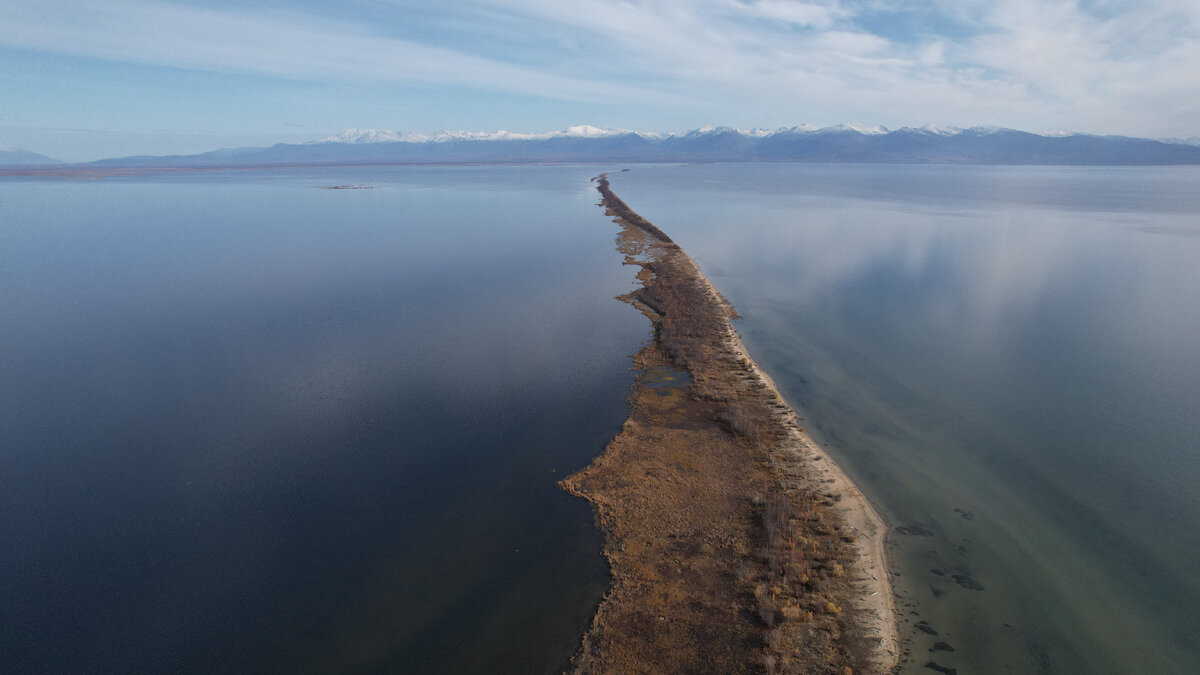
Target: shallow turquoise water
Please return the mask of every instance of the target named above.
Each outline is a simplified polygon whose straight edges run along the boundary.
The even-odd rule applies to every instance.
[[[922,673],[929,661],[964,672],[1077,673],[1200,672],[1200,554],[1200,242],[1200,172],[1193,168],[1138,168],[756,165],[645,166],[613,177],[613,187],[628,204],[683,245],[745,318],[739,326],[751,352],[893,526],[921,525],[935,536],[904,536],[892,529],[890,552],[911,645],[907,671]],[[925,619],[937,637],[912,628]],[[929,651],[940,640],[956,651]]]

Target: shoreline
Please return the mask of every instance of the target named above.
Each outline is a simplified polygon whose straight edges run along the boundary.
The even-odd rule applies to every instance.
[[[782,395],[773,380],[750,356],[740,336],[730,324],[730,350],[744,359],[757,376],[783,404],[784,408],[779,414],[791,437],[791,443],[772,451],[794,461],[814,460],[788,476],[795,486],[824,485],[842,498],[838,500],[838,509],[852,531],[857,534],[855,546],[858,551],[861,573],[868,575],[858,581],[862,586],[858,600],[860,608],[874,615],[870,630],[878,635],[879,643],[876,663],[884,672],[898,667],[901,653],[894,591],[886,556],[887,525],[856,485],[829,454],[808,435],[800,424],[800,417]],[[713,294],[724,299],[699,268],[698,264],[692,261],[700,278],[709,286]]]
[[[643,312],[653,323],[653,340],[633,357],[637,376],[626,425],[590,466],[560,482],[564,489],[593,503],[614,580],[573,663],[576,672],[623,672],[627,670],[761,672],[890,672],[897,667],[899,656],[894,598],[884,555],[886,528],[876,512],[840,468],[808,436],[768,375],[752,360],[731,322],[738,315],[697,265],[669,236],[628,207],[610,188],[606,173],[594,179],[607,212],[622,229],[616,243],[627,264],[638,266],[641,287],[621,298]]]

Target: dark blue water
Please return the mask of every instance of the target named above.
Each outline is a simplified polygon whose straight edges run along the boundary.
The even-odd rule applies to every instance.
[[[645,319],[612,298],[633,284],[612,248],[615,228],[594,205],[593,168],[392,169],[220,174],[53,183],[0,182],[0,670],[7,672],[458,672],[558,672],[572,654],[608,581],[589,507],[561,492],[554,483],[598,454],[626,416],[630,354],[646,336]],[[317,189],[349,182],[370,184],[370,190]]]
[[[1169,168],[710,165],[641,168],[613,177],[613,187],[631,207],[660,226],[691,253],[745,318],[739,326],[753,355],[808,418],[808,425],[893,525],[920,524],[934,537],[891,535],[889,549],[912,653],[906,671],[920,674],[928,661],[963,672],[1066,673],[1200,672],[1200,428],[1200,170]],[[921,618],[940,633],[935,637],[911,628]],[[929,651],[936,641],[949,642],[957,651]],[[956,574],[984,590],[955,582]]]

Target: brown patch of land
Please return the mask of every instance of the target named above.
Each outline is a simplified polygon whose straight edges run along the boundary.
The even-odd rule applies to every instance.
[[[616,244],[628,264],[639,266],[641,287],[623,298],[651,318],[654,339],[633,358],[638,374],[625,427],[589,467],[561,482],[565,489],[592,502],[607,538],[605,551],[614,581],[573,664],[579,673],[715,672],[886,672],[895,666],[897,656],[891,589],[882,557],[883,526],[863,498],[800,428],[795,414],[747,354],[730,321],[737,315],[688,255],[663,232],[636,213],[611,191],[606,174],[596,178],[603,205],[622,227]]]

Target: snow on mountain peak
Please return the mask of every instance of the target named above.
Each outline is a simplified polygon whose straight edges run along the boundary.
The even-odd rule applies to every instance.
[[[771,129],[763,128],[741,128],[707,125],[690,131],[665,134],[647,133],[586,125],[574,125],[561,130],[537,133],[512,132],[504,130],[490,132],[468,131],[443,131],[430,135],[408,132],[398,132],[390,130],[351,128],[340,134],[317,140],[309,143],[340,143],[355,144],[405,142],[419,143],[428,142],[473,141],[526,141],[573,138],[582,139],[599,139],[631,134],[636,134],[648,139],[660,139],[666,137],[691,137],[715,134],[735,134],[752,138],[763,138],[779,134],[836,133],[857,133],[865,135],[883,135],[889,133],[888,128],[878,125],[866,125],[855,123],[846,123],[822,128],[806,124]],[[960,134],[963,130],[958,128],[928,124],[916,130],[928,133],[948,136]]]
[[[962,129],[951,126],[945,126],[933,124],[927,124],[919,128],[921,131],[944,136],[954,136],[962,133]]]
[[[391,130],[363,129],[350,128],[338,135],[320,139],[312,143],[345,143],[356,144],[398,142],[419,142],[428,139],[420,135],[410,134],[401,134]]]
[[[820,128],[807,124],[801,124],[788,127],[781,127],[770,132],[770,135],[797,134],[806,134],[820,131]]]
[[[635,132],[627,130],[603,128],[587,125],[576,125],[561,130],[538,133],[523,133],[500,130],[493,132],[459,131],[442,131],[432,135],[404,132],[400,133],[389,130],[351,128],[338,135],[320,139],[310,143],[344,143],[353,144],[406,142],[492,141],[543,140],[554,138],[587,138],[591,139],[612,137]]]
[[[762,138],[773,134],[777,130],[754,127],[752,128],[736,128],[735,131],[747,137]]]
[[[627,130],[600,128],[589,125],[579,125],[570,127],[555,134],[568,137],[591,138],[596,138],[607,137],[629,133]]]
[[[845,123],[825,128],[819,130],[825,132],[854,132],[866,135],[883,135],[889,133],[888,129],[880,125],[869,126],[857,123]]]
[[[407,142],[412,143],[467,141],[539,141],[555,139],[601,139],[633,134],[652,140],[675,137],[686,138],[723,134],[734,134],[750,138],[765,138],[778,135],[824,133],[855,133],[870,136],[885,135],[891,133],[885,126],[844,123],[820,128],[807,124],[772,129],[758,128],[740,128],[708,125],[684,132],[652,133],[585,125],[575,125],[560,130],[536,133],[514,132],[503,130],[490,132],[468,131],[444,131],[434,134],[425,134],[387,130],[351,128],[340,134],[308,143],[333,143],[358,144]],[[994,133],[1003,130],[996,127],[973,127],[969,129],[932,124],[919,127],[904,127],[904,132],[915,132],[948,137],[968,133],[976,135]]]
[[[1004,128],[996,126],[992,126],[974,126],[967,130],[968,131],[976,135],[987,135],[994,134],[1006,131]]]

